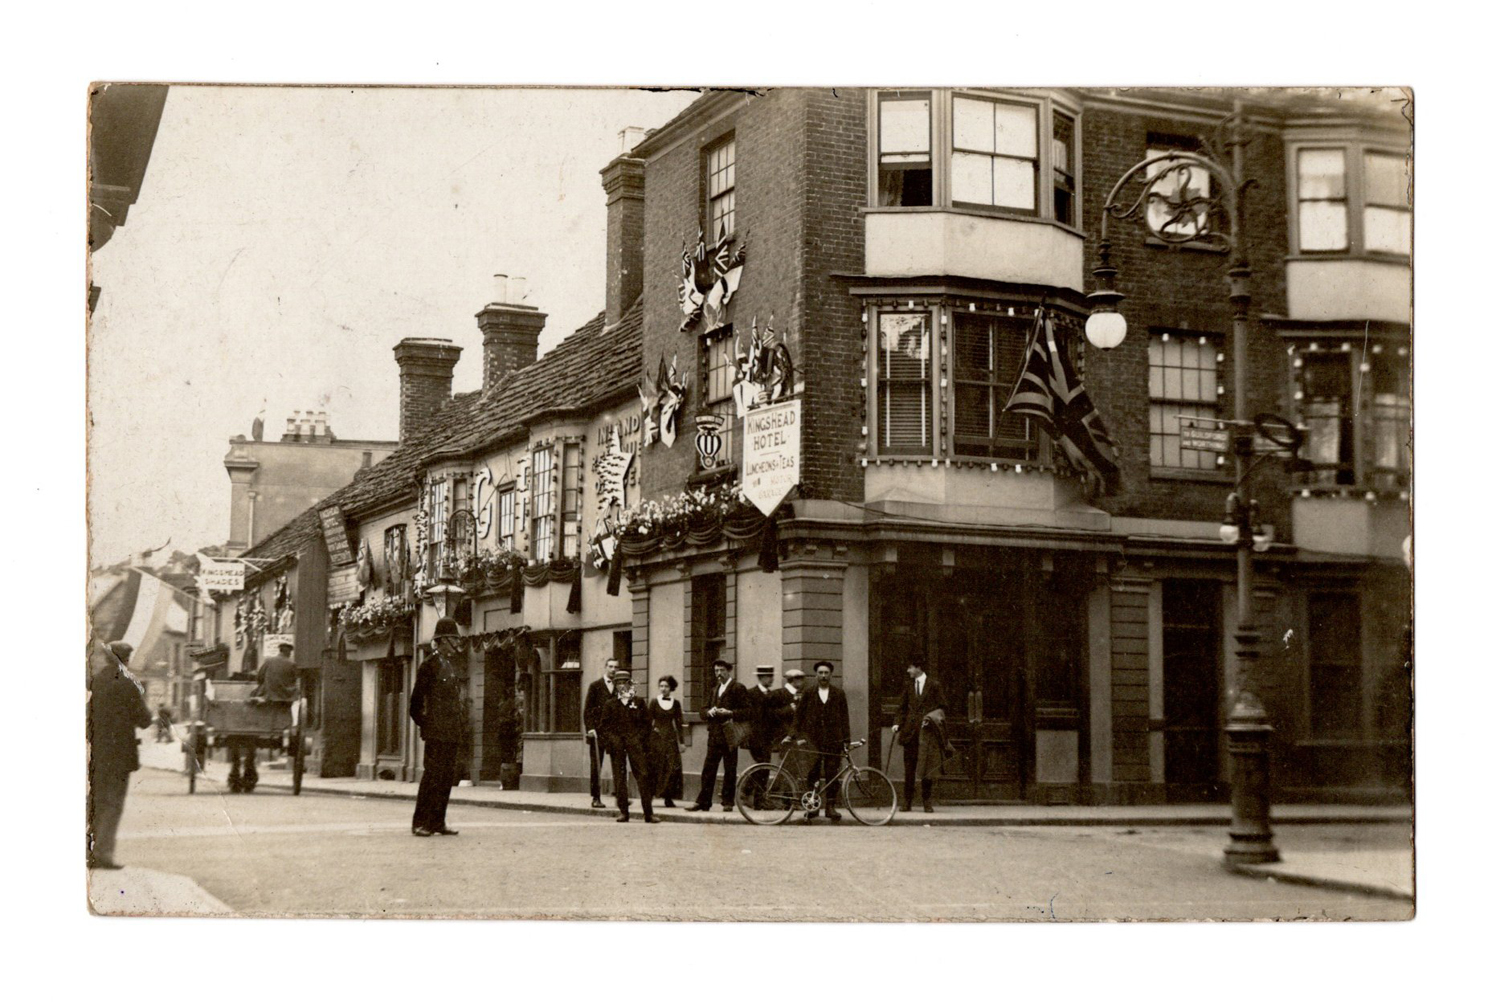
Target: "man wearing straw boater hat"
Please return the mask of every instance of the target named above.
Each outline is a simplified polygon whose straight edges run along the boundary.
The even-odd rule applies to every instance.
[[[456,835],[458,831],[446,826],[446,811],[455,774],[458,751],[466,729],[462,712],[461,682],[464,671],[458,660],[464,646],[456,623],[451,617],[438,619],[433,636],[435,651],[419,666],[409,705],[410,716],[419,727],[424,744],[423,768],[412,824],[412,833],[417,836]]]

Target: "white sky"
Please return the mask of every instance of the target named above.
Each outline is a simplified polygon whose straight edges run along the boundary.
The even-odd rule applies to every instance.
[[[695,97],[694,93],[572,89],[176,87],[170,89],[140,200],[94,260],[94,281],[102,290],[89,345],[93,562],[110,562],[168,539],[180,550],[221,542],[228,536],[229,481],[222,464],[232,434],[245,434],[264,401],[267,440],[278,439],[292,410],[325,409],[339,438],[395,439],[398,420],[397,373],[390,348],[405,337],[445,337],[466,348],[455,374],[455,391],[477,388],[481,379],[480,338],[473,315],[493,298],[495,272],[527,277],[530,302],[549,315],[541,349],[546,350],[603,308],[605,205],[598,172],[619,150],[618,131],[627,126],[659,126]]]

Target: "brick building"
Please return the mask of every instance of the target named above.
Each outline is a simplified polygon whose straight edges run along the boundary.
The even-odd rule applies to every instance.
[[[915,657],[947,685],[951,733],[962,750],[940,788],[951,798],[1084,802],[1187,800],[1223,794],[1227,773],[1222,728],[1233,691],[1234,552],[1218,535],[1232,479],[1222,458],[1181,447],[1181,418],[1228,418],[1233,394],[1225,254],[1203,243],[1170,244],[1115,225],[1113,253],[1132,335],[1115,350],[1097,351],[1081,338],[1099,220],[1110,185],[1149,153],[1200,149],[1241,98],[1247,114],[1248,244],[1253,274],[1248,403],[1306,426],[1308,473],[1263,466],[1251,488],[1272,541],[1254,567],[1276,785],[1284,797],[1386,798],[1407,788],[1410,752],[1410,579],[1400,549],[1409,530],[1410,126],[1392,95],[1071,90],[710,92],[615,163],[643,174],[642,383],[675,386],[682,427],[705,423],[711,437],[643,440],[637,459],[643,498],[664,499],[740,479],[740,396],[760,391],[801,404],[801,484],[777,513],[777,563],[727,524],[684,537],[652,534],[628,551],[635,668],[680,673],[688,712],[700,711],[714,656],[730,657],[748,682],[754,665],[797,666],[833,659],[857,724],[882,761],[907,660]],[[1046,306],[1121,450],[1120,484],[1107,494],[1069,468],[1035,424],[1004,410],[1038,305]],[[744,385],[751,338],[778,362],[773,385]]]

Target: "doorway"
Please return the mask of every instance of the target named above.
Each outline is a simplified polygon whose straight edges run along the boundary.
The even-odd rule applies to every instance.
[[[1216,799],[1221,794],[1220,773],[1221,718],[1220,714],[1222,633],[1220,611],[1221,583],[1207,580],[1163,580],[1162,585],[1162,662],[1164,773],[1168,801],[1202,801]]]

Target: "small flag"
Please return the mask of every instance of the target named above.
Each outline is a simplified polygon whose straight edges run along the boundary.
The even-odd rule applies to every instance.
[[[1070,362],[1065,347],[1059,345],[1055,337],[1051,318],[1039,307],[1025,356],[1023,367],[1004,410],[1032,417],[1049,433],[1075,467],[1092,472],[1103,480],[1108,491],[1117,476],[1119,451]]]

